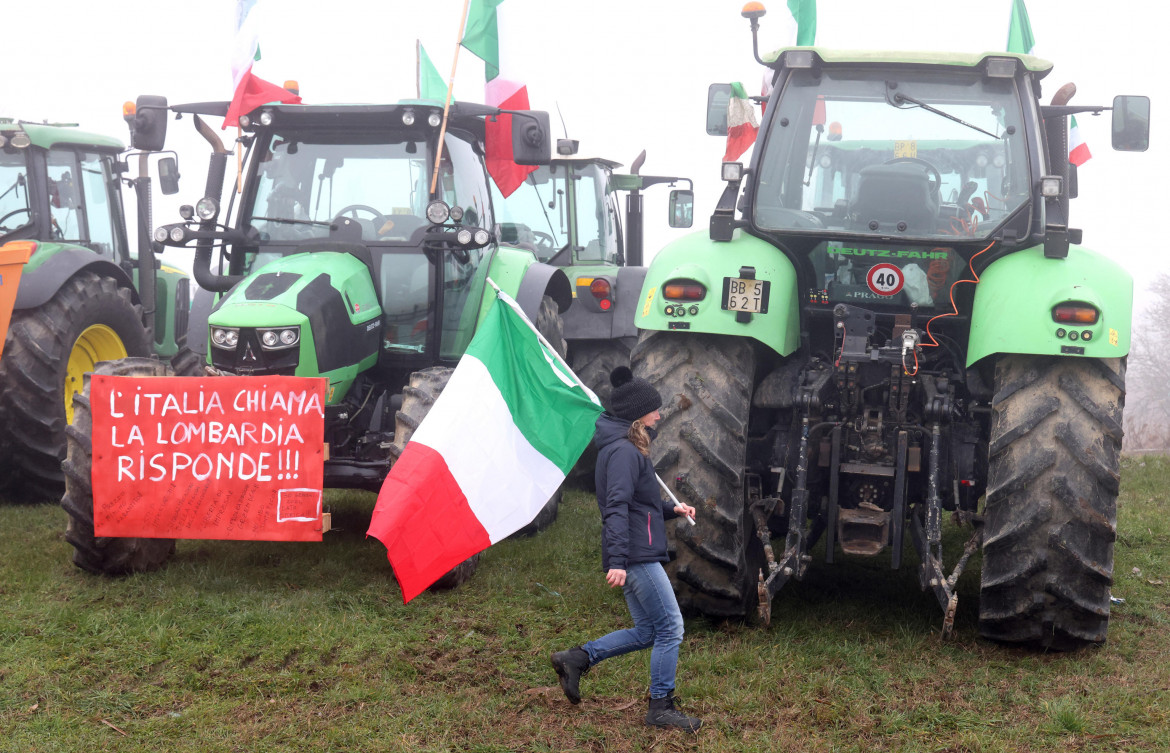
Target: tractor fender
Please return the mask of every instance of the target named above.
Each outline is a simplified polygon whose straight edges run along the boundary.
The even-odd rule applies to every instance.
[[[634,322],[639,330],[682,331],[754,338],[784,357],[798,349],[800,329],[799,302],[796,270],[789,258],[770,242],[737,230],[729,242],[712,242],[707,231],[696,232],[673,241],[657,253],[647,271],[636,306]],[[768,282],[768,292],[764,297],[765,311],[751,314],[723,308],[725,282],[746,276]],[[676,302],[663,297],[663,287],[673,280],[688,280],[700,283],[704,288],[703,298]]]
[[[617,276],[617,298],[612,315],[613,323],[610,337],[615,338],[631,336],[636,337],[638,333],[638,329],[635,323],[635,315],[640,298],[638,294],[642,287],[648,271],[648,267],[640,266],[619,268]]]
[[[56,251],[43,262],[26,265],[21,277],[13,310],[21,310],[38,308],[50,300],[67,280],[80,271],[87,269],[101,276],[115,279],[120,286],[130,289],[133,303],[141,302],[131,277],[117,264],[86,249],[74,247],[64,247]]]
[[[1133,288],[1133,277],[1118,264],[1104,255],[1074,244],[1065,258],[1045,258],[1041,245],[1009,254],[991,262],[981,274],[975,291],[967,353],[967,366],[996,354],[1064,355],[1097,358],[1120,358],[1129,354],[1131,339]],[[1095,324],[1069,324],[1055,322],[1052,311],[1055,306],[1070,302],[1085,302],[1095,307],[1101,313]]]
[[[530,320],[535,321],[544,295],[551,296],[556,303],[560,312],[566,311],[572,303],[572,290],[570,282],[563,270],[547,264],[538,262],[529,266],[522,277],[515,299]]]

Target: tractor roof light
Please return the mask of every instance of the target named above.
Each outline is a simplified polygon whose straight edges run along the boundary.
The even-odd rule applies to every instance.
[[[441,200],[436,200],[429,203],[426,208],[426,218],[433,224],[444,224],[450,216],[450,211],[448,206]]]
[[[753,1],[745,4],[741,11],[741,16],[750,19],[757,19],[763,17],[766,13],[766,8],[762,3]]]
[[[413,125],[415,121],[415,115],[412,109],[407,109],[402,113],[401,120],[403,125],[408,127]]]
[[[816,63],[817,57],[812,50],[790,50],[784,53],[784,66],[790,69],[813,69]]]
[[[736,162],[722,162],[721,177],[726,182],[737,182],[742,179],[743,171],[743,167],[742,163]]]
[[[298,95],[300,94],[300,89],[298,80],[290,80],[285,80],[283,87],[285,89],[291,93]]]
[[[427,121],[428,125],[433,128],[437,127],[441,124],[442,120],[442,116],[437,112],[431,112],[428,116]]]
[[[1080,302],[1069,302],[1055,306],[1052,310],[1052,317],[1055,322],[1074,324],[1097,324],[1100,314],[1097,308],[1089,304]]]
[[[21,149],[26,148],[31,145],[31,140],[27,133],[23,131],[19,131],[9,137],[9,143],[12,147]]]
[[[1014,58],[1006,58],[992,57],[985,60],[985,75],[989,78],[1014,78],[1017,67],[1017,60]]]
[[[132,101],[127,101],[123,103],[122,110],[124,120],[125,119],[129,119],[135,116],[136,112],[136,103]]]
[[[248,128],[251,124],[251,118],[247,115],[240,115],[238,120],[240,127],[244,128]]]
[[[272,125],[274,117],[273,112],[269,110],[264,110],[259,117],[259,121],[261,125],[266,127]]]

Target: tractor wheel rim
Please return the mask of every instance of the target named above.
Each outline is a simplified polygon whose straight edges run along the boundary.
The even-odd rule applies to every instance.
[[[73,395],[83,390],[85,374],[93,371],[96,364],[101,361],[121,359],[127,357],[128,353],[123,342],[116,332],[107,325],[97,324],[85,329],[75,342],[68,358],[64,394],[66,423],[71,423],[73,416]]]

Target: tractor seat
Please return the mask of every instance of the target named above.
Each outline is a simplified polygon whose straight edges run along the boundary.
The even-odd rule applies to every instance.
[[[906,222],[905,232],[934,232],[939,210],[939,197],[932,193],[929,177],[920,165],[912,163],[870,165],[859,171],[855,193],[849,208],[850,221],[856,230],[872,229],[870,224],[877,221],[879,230],[897,231],[898,223]]]

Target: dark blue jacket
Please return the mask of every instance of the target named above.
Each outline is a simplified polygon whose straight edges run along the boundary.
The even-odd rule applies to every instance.
[[[640,453],[627,436],[631,423],[605,412],[597,419],[594,442],[598,449],[595,475],[597,500],[602,516],[602,570],[624,569],[633,564],[656,561],[668,562],[665,520],[676,517],[673,501],[663,501],[652,462]]]

